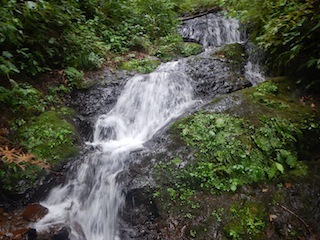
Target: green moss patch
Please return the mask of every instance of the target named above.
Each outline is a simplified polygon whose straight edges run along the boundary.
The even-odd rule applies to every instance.
[[[266,222],[267,217],[265,211],[262,206],[260,206],[256,203],[250,202],[246,202],[243,206],[235,205],[231,206],[230,210],[231,214],[231,219],[229,223],[225,225],[224,229],[226,233],[226,235],[232,239],[250,239],[254,240],[259,239],[265,239],[264,231],[266,228]]]
[[[75,145],[75,130],[73,126],[62,117],[62,114],[56,111],[48,111],[43,113],[39,116],[34,118],[27,124],[23,128],[19,130],[19,135],[21,139],[21,145],[26,148],[29,152],[33,153],[37,158],[42,159],[47,159],[49,163],[54,164],[58,163],[77,152],[77,149]]]
[[[224,46],[220,49],[214,52],[211,56],[215,57],[219,57],[225,59],[226,59],[235,66],[239,66],[239,65],[243,64],[246,57],[245,49],[244,45],[237,43],[233,43],[235,44],[229,44]]]

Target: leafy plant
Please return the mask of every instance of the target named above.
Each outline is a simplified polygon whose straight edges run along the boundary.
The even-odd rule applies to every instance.
[[[277,100],[278,92],[278,87],[275,83],[269,82],[267,81],[260,84],[256,87],[254,93],[253,91],[252,97],[256,100],[271,108],[280,109],[288,109],[289,105],[282,101],[278,99]]]
[[[79,89],[81,84],[82,79],[83,81],[84,73],[81,71],[77,70],[77,69],[72,67],[68,67],[68,68],[64,70],[64,75],[65,75],[70,86],[75,87]]]
[[[195,43],[185,43],[181,44],[181,51],[180,49],[181,54],[183,57],[187,57],[192,55],[196,55],[202,52],[203,50],[203,49],[202,45]]]

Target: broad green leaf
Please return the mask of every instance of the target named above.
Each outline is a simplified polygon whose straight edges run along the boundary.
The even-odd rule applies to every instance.
[[[277,162],[276,161],[275,165],[278,170],[283,174],[284,173],[284,169],[283,165]]]

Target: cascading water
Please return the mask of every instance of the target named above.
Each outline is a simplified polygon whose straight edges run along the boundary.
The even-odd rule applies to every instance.
[[[72,170],[76,173],[67,180],[65,184],[56,187],[52,190],[47,198],[42,204],[49,209],[49,213],[34,226],[39,232],[46,231],[53,226],[68,226],[71,231],[69,237],[74,240],[113,240],[120,239],[118,232],[117,220],[119,211],[124,204],[123,183],[118,179],[119,173],[125,172],[129,163],[130,152],[143,147],[143,143],[151,138],[159,130],[175,118],[179,116],[194,103],[190,77],[183,71],[184,60],[170,62],[162,65],[153,73],[146,75],[136,75],[128,81],[115,106],[109,113],[99,116],[95,125],[93,141],[87,144],[94,146],[95,150],[78,166],[74,166]],[[214,46],[241,41],[238,21],[211,14],[208,16],[188,21],[181,27],[181,32],[184,37],[192,38],[202,43],[205,47]],[[202,33],[198,32],[198,26],[202,32],[204,23],[208,25]]]
[[[148,75],[137,75],[129,80],[125,87],[114,108],[107,114],[100,116],[97,121],[94,132],[94,140],[90,144],[98,148],[80,167],[75,178],[71,179],[63,186],[59,186],[52,190],[46,201],[41,203],[49,209],[49,214],[35,225],[38,231],[44,230],[53,225],[59,224],[68,225],[71,229],[71,239],[103,240],[117,239],[117,220],[118,212],[123,203],[122,186],[117,180],[117,175],[125,169],[130,151],[141,147],[144,142],[149,139],[161,128],[171,120],[179,116],[193,103],[192,96],[192,89],[188,77],[178,69],[179,62],[171,62],[161,66],[154,72]]]
[[[184,22],[179,31],[182,37],[193,40],[197,41],[205,47],[214,46],[220,46],[226,44],[234,43],[243,41],[242,36],[243,35],[240,31],[240,25],[239,21],[231,18],[227,18],[216,14],[207,14],[207,15],[197,18],[189,20]]]

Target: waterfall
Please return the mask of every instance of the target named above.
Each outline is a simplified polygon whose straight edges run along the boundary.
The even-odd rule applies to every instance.
[[[179,116],[193,103],[192,96],[192,89],[189,79],[179,68],[179,62],[171,62],[162,65],[153,73],[146,75],[136,75],[128,81],[114,108],[107,114],[99,116],[94,129],[94,140],[89,144],[96,147],[95,152],[84,161],[77,170],[76,177],[69,179],[67,183],[53,189],[47,199],[41,204],[49,209],[49,213],[35,225],[38,231],[44,231],[53,225],[67,225],[71,230],[70,239],[101,240],[111,240],[120,239],[117,234],[117,219],[119,210],[123,204],[124,200],[122,183],[116,177],[127,168],[130,151],[143,147],[143,143],[149,139],[160,129],[173,119]]]
[[[129,79],[115,106],[109,112],[98,117],[94,128],[93,141],[86,143],[95,149],[88,155],[82,159],[81,163],[72,169],[73,174],[69,176],[65,183],[52,189],[48,197],[41,204],[49,209],[49,213],[33,226],[38,232],[49,231],[52,226],[67,226],[70,230],[70,240],[119,240],[118,225],[118,214],[124,203],[124,184],[119,177],[119,173],[125,173],[130,163],[130,152],[142,148],[144,143],[153,137],[153,135],[171,121],[181,115],[195,102],[190,78],[183,69],[184,59],[160,65],[152,74],[139,74]],[[186,21],[180,30],[182,36],[201,42],[205,47],[214,46],[242,41],[238,21],[224,18],[218,15],[209,14],[200,18]]]
[[[249,43],[248,45],[247,43],[247,52],[249,57],[245,66],[245,76],[252,84],[254,86],[264,81],[265,79],[265,74],[261,69],[261,65],[264,58],[264,55],[260,48],[259,50],[254,44]]]
[[[226,44],[242,42],[243,40],[242,34],[239,29],[240,29],[240,24],[238,20],[224,17],[218,14],[208,14],[201,17],[186,21],[183,24],[180,28],[179,31],[182,37],[186,39],[190,39],[198,42],[205,47],[214,46],[220,46]]]

